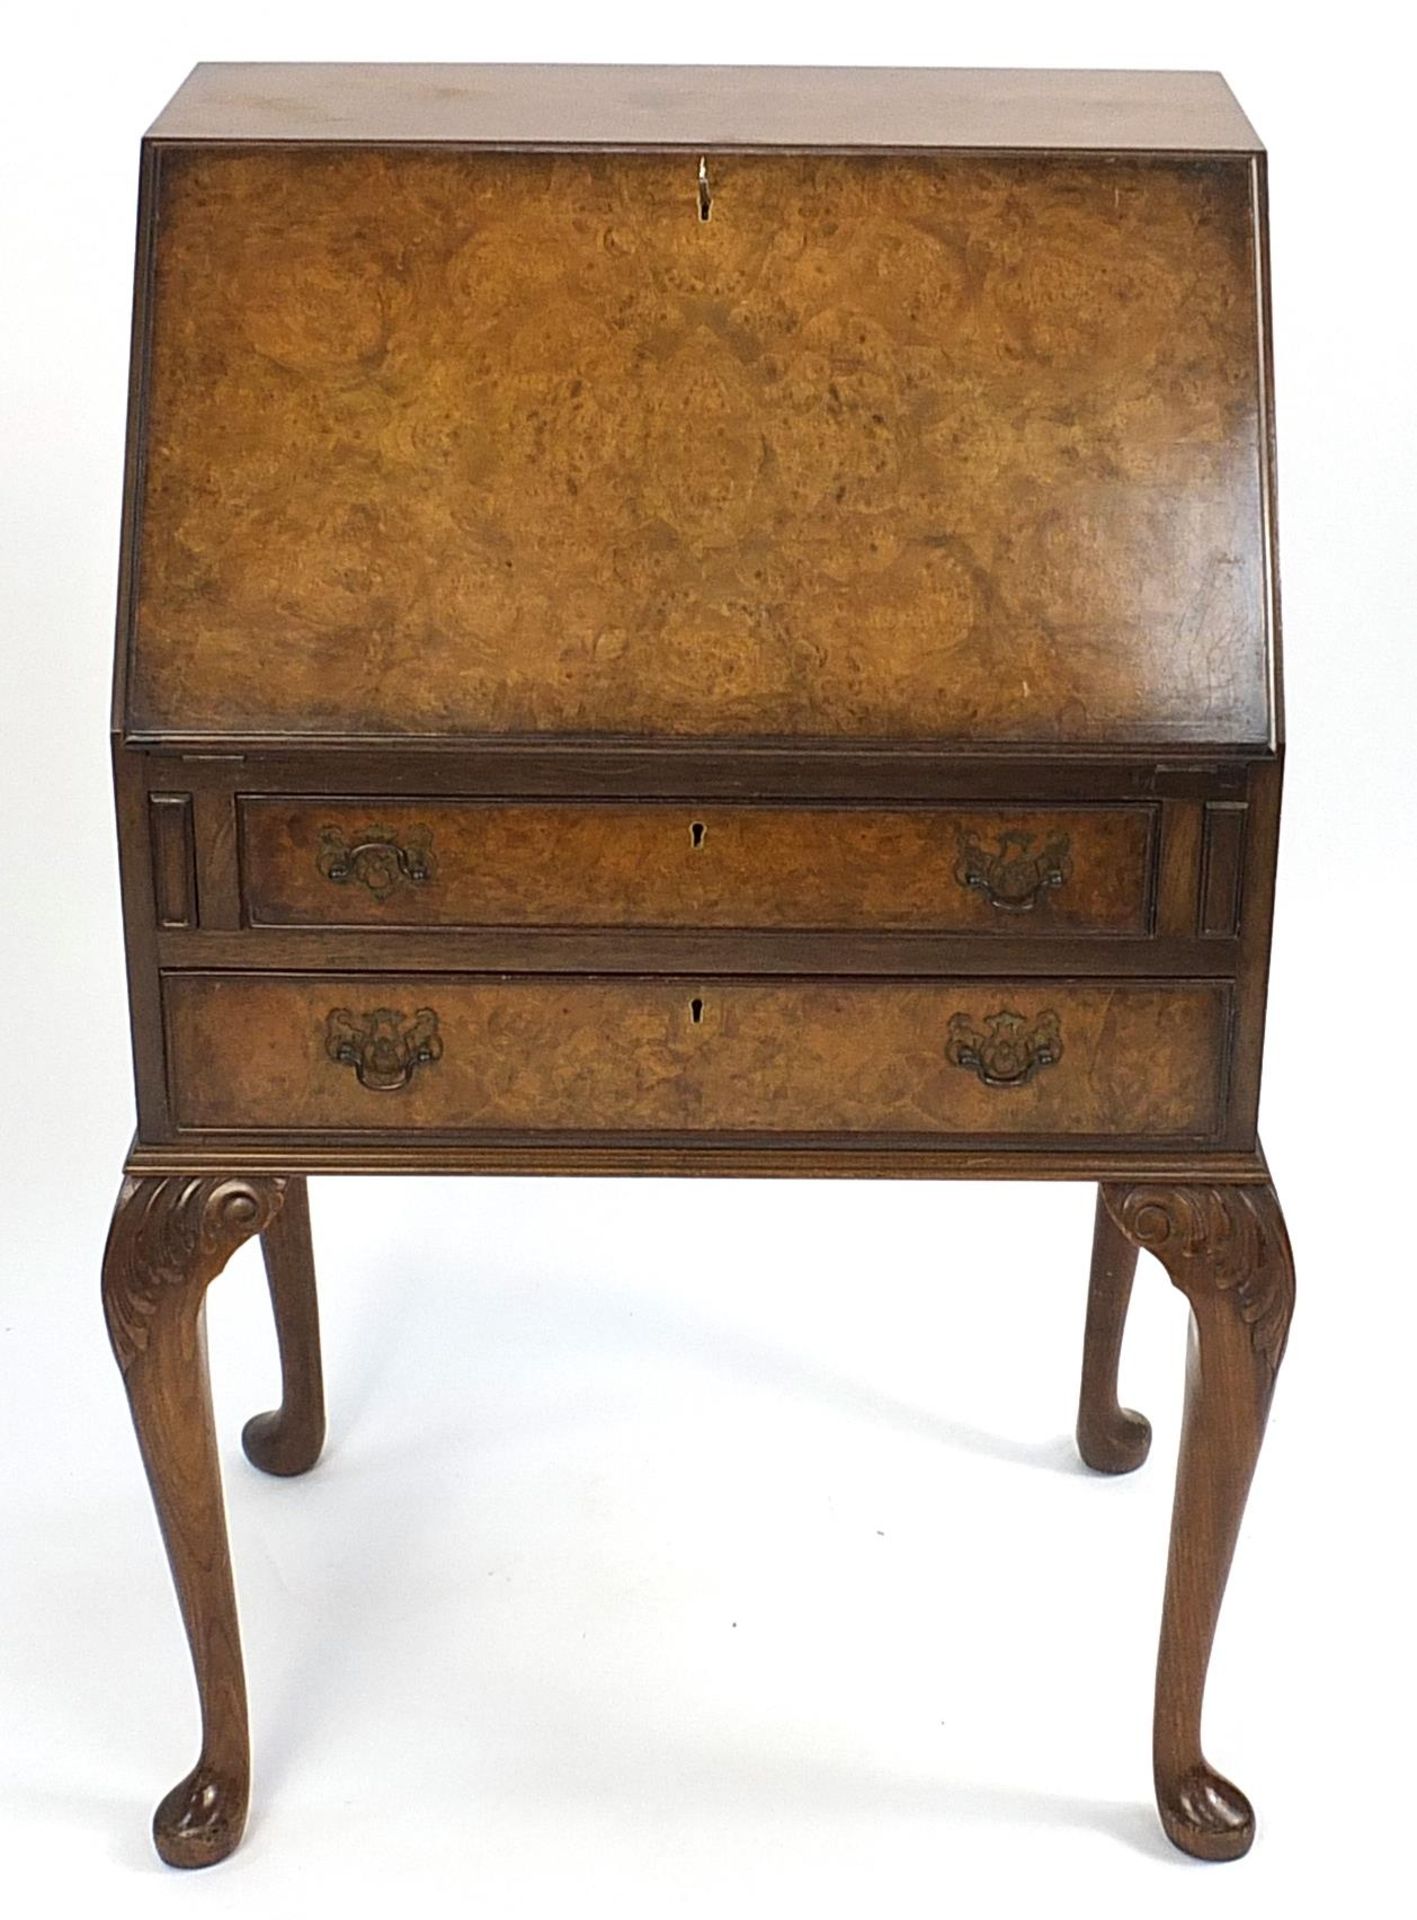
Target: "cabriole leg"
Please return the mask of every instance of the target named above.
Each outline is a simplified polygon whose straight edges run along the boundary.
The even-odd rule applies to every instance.
[[[103,1262],[103,1299],[111,1343],[122,1373],[191,1648],[201,1712],[202,1744],[196,1767],[161,1801],[154,1818],[154,1840],[163,1859],[177,1867],[210,1865],[232,1852],[243,1832],[249,1797],[249,1746],[246,1696],[209,1388],[204,1313],[206,1288],[241,1242],[267,1228],[278,1214],[286,1184],[278,1179],[174,1176],[124,1179]]]
[[[1117,1475],[1137,1469],[1147,1457],[1151,1440],[1151,1427],[1143,1415],[1121,1407],[1118,1398],[1118,1366],[1137,1259],[1137,1248],[1118,1227],[1098,1190],[1076,1435],[1080,1455],[1089,1468]]]
[[[302,1176],[287,1179],[284,1203],[261,1237],[277,1335],[282,1379],[282,1400],[278,1409],[252,1417],[241,1435],[245,1452],[253,1464],[267,1473],[284,1476],[303,1474],[318,1460],[326,1431],[316,1284],[306,1181]]]
[[[1207,1670],[1226,1580],[1288,1333],[1294,1299],[1293,1257],[1274,1188],[1268,1186],[1109,1186],[1103,1189],[1107,1209],[1128,1240],[1155,1253],[1192,1306],[1186,1394],[1157,1675],[1154,1732],[1154,1769],[1159,1810],[1167,1834],[1180,1849],[1206,1860],[1228,1860],[1246,1853],[1254,1836],[1254,1814],[1244,1794],[1208,1765],[1201,1748],[1201,1718]]]

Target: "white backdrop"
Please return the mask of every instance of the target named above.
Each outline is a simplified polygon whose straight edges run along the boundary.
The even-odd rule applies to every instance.
[[[541,5],[524,11],[352,0],[130,1],[9,16],[0,264],[0,689],[0,963],[7,1014],[0,1098],[0,1856],[13,1912],[296,1914],[314,1899],[348,1915],[470,1907],[491,1914],[1021,1914],[1404,1910],[1413,1697],[1409,1380],[1416,1350],[1407,1191],[1412,1179],[1414,449],[1408,45],[1396,9],[1360,3],[1326,14],[1239,4],[1012,6]],[[276,1370],[258,1257],[247,1248],[211,1294],[213,1364],[253,1703],[256,1806],[242,1851],[205,1877],[163,1870],[146,1839],[150,1807],[196,1752],[188,1658],[97,1303],[97,1262],[132,1116],[106,736],[138,135],[196,59],[497,59],[1221,67],[1270,147],[1290,754],[1262,1129],[1298,1250],[1300,1309],[1213,1663],[1209,1751],[1257,1800],[1262,1833],[1246,1862],[1204,1869],[1164,1844],[1150,1807],[1148,1711],[1181,1383],[1185,1305],[1145,1262],[1124,1364],[1124,1393],[1157,1427],[1150,1466],[1122,1483],[1082,1474],[1069,1449],[1092,1205],[1084,1188],[678,1183],[318,1182],[313,1193],[332,1422],[327,1460],[306,1482],[263,1481],[239,1456],[240,1421],[271,1400]]]

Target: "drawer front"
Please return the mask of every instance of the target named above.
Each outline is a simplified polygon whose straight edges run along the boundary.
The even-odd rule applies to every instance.
[[[366,1132],[737,1134],[871,1136],[1001,1136],[1214,1137],[1221,1126],[1229,988],[1221,982],[1129,983],[714,979],[170,974],[164,987],[170,1088],[177,1127],[187,1130]]]
[[[246,919],[258,926],[740,927],[1144,935],[1151,927],[1156,809],[1143,804],[1064,809],[887,808],[498,803],[247,797],[242,804],[242,862]]]

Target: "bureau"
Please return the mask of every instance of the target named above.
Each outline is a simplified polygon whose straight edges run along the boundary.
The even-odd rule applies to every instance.
[[[1293,1261],[1256,1132],[1281,773],[1263,149],[1218,75],[743,69],[200,66],[143,141],[113,745],[139,1118],[104,1262],[104,1303],[192,1647],[203,1727],[198,1764],[157,1809],[155,1843],[173,1865],[207,1865],[237,1845],[249,1802],[247,1710],[202,1337],[205,1290],[239,1243],[262,1238],[283,1365],[283,1404],[246,1427],[250,1459],[277,1474],[311,1467],[325,1426],[306,1176],[398,1171],[1080,1179],[1099,1185],[1077,1435],[1084,1460],[1109,1473],[1141,1465],[1150,1430],[1117,1400],[1117,1360],[1138,1249],[1153,1251],[1191,1303],[1192,1345],[1156,1686],[1154,1784],[1166,1833],[1190,1854],[1233,1859],[1253,1838],[1250,1803],[1202,1755],[1199,1721],[1211,1640],[1293,1307]]]

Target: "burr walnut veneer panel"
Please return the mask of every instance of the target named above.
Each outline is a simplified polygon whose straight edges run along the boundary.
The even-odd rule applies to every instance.
[[[623,736],[1134,744],[1269,744],[1268,608],[1254,162],[1238,156],[711,153],[629,153],[212,144],[159,146],[127,723],[136,736]]]
[[[242,866],[247,914],[253,925],[718,927],[900,929],[1036,935],[1149,932],[1155,807],[1145,806],[1036,810],[1017,808],[773,808],[656,802],[559,804],[247,797],[242,804]]]
[[[1077,984],[1045,981],[674,981],[618,978],[172,975],[165,982],[173,1103],[179,1126],[199,1130],[748,1133],[800,1134],[1213,1136],[1220,1126],[1227,988],[1207,982]]]

